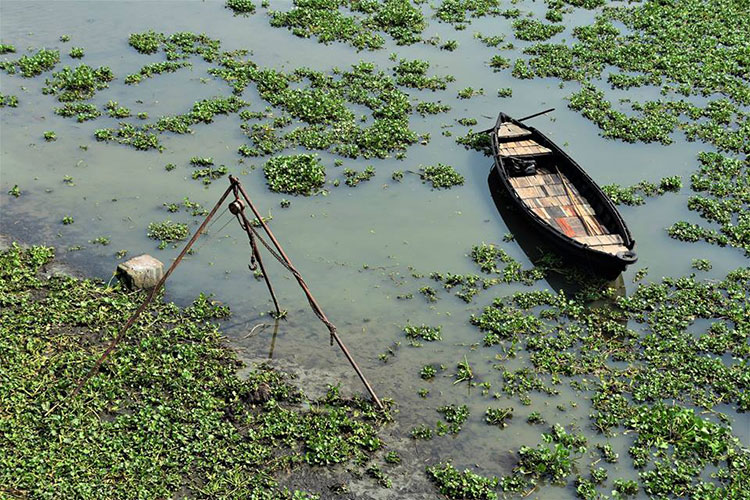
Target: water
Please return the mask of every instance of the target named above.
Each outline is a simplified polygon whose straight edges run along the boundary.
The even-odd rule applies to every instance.
[[[260,168],[263,160],[241,162],[235,150],[245,142],[237,117],[217,117],[211,125],[196,125],[192,136],[161,135],[165,152],[143,152],[93,140],[94,129],[115,126],[117,120],[105,116],[83,124],[52,114],[56,98],[40,94],[44,76],[31,79],[1,75],[2,93],[19,96],[20,106],[0,111],[0,181],[2,205],[0,232],[27,242],[55,245],[61,260],[108,281],[118,262],[113,253],[126,248],[131,256],[148,252],[168,264],[180,249],[156,250],[156,243],[145,236],[149,221],[186,220],[186,214],[168,214],[161,204],[180,201],[186,196],[210,208],[227,186],[225,178],[207,187],[189,178],[188,159],[193,156],[211,156],[239,177],[262,212],[274,215],[270,225],[380,396],[395,399],[400,410],[396,423],[386,429],[388,444],[401,452],[405,465],[389,472],[396,486],[392,492],[372,491],[369,481],[353,487],[361,495],[432,494],[421,472],[424,465],[452,458],[454,465],[496,475],[509,473],[515,462],[512,450],[539,442],[539,428],[524,423],[529,412],[540,411],[549,422],[575,423],[589,434],[589,403],[563,383],[556,398],[532,393],[532,406],[505,399],[496,401],[451,383],[456,364],[466,355],[480,382],[491,381],[496,392],[503,385],[495,365],[517,368],[527,365],[526,353],[503,365],[492,348],[472,348],[482,337],[467,321],[495,296],[527,288],[516,284],[484,293],[469,305],[449,295],[429,305],[417,290],[431,281],[411,277],[411,272],[477,272],[466,253],[479,242],[498,243],[528,268],[527,248],[501,241],[503,235],[523,224],[503,217],[497,210],[488,186],[489,159],[454,143],[467,130],[454,121],[465,116],[478,118],[477,130],[491,125],[499,109],[518,117],[553,106],[557,112],[535,119],[533,123],[560,144],[600,183],[629,184],[679,174],[686,180],[696,168],[696,152],[710,148],[675,137],[674,145],[634,145],[602,139],[593,124],[567,108],[565,98],[576,86],[547,79],[516,81],[507,70],[495,73],[485,64],[497,51],[473,38],[474,31],[512,39],[511,20],[496,18],[476,20],[463,32],[432,20],[424,35],[458,40],[460,47],[453,54],[425,44],[401,48],[389,42],[385,50],[359,53],[341,43],[325,46],[270,27],[263,9],[249,18],[235,17],[218,2],[4,2],[0,6],[1,41],[16,45],[19,57],[27,47],[60,48],[63,66],[78,64],[66,55],[72,45],[85,48],[85,64],[110,66],[118,79],[91,100],[100,107],[109,100],[152,117],[185,112],[199,99],[231,93],[227,85],[206,75],[207,64],[195,59],[193,68],[145,79],[140,85],[124,86],[121,78],[164,56],[142,56],[127,45],[128,34],[147,30],[203,32],[222,41],[222,50],[250,49],[255,63],[290,70],[301,65],[324,71],[366,60],[390,68],[389,54],[430,60],[433,74],[454,74],[457,80],[446,92],[413,91],[415,99],[447,102],[452,112],[427,118],[411,117],[412,130],[431,133],[431,143],[409,147],[406,160],[345,160],[344,167],[333,167],[333,155],[321,154],[330,178],[341,177],[343,168],[376,167],[376,178],[355,188],[331,187],[329,196],[293,197],[291,209],[278,208],[282,196],[268,191]],[[225,328],[230,343],[248,363],[269,359],[298,373],[307,391],[320,394],[325,384],[341,380],[345,393],[362,389],[342,354],[328,343],[327,332],[310,311],[293,278],[267,254],[264,260],[288,320],[275,324],[266,313],[272,306],[264,285],[248,272],[247,238],[233,222],[217,235],[228,214],[199,243],[199,253],[184,260],[168,283],[168,298],[186,305],[202,290],[231,306],[234,313]],[[703,244],[685,245],[669,238],[664,229],[677,220],[698,221],[686,208],[688,188],[649,201],[645,207],[620,207],[637,242],[639,262],[624,274],[624,284],[630,287],[635,270],[648,266],[650,279],[689,273],[692,258],[710,258],[715,266],[708,276],[718,277],[746,262],[740,252]],[[469,404],[472,415],[460,435],[415,443],[407,437],[411,427],[422,422],[433,424],[440,418],[434,408],[447,403]],[[452,165],[466,177],[465,185],[447,191],[431,191],[412,171],[439,162]],[[407,346],[400,329],[407,323],[443,324],[444,341],[418,349]],[[489,405],[516,408],[511,425],[502,431],[485,426],[482,415]],[[433,382],[421,381],[417,371],[425,363],[446,364]],[[539,498],[573,497],[573,490],[548,487],[538,491]],[[257,111],[267,106],[251,85],[242,96]],[[458,100],[455,92],[468,86],[485,89],[485,95]],[[635,477],[626,458],[609,477]],[[589,20],[592,13],[565,14],[569,26]],[[626,457],[629,438],[611,440],[622,457]],[[513,98],[497,99],[496,90],[512,86]],[[44,130],[55,130],[59,140],[47,144],[42,137]],[[543,13],[543,4],[525,3],[521,10]],[[16,183],[24,193],[18,200],[5,194]],[[394,169],[408,172],[400,184],[390,180]],[[514,60],[526,43],[515,41],[517,49],[502,54]],[[89,243],[99,235],[111,238],[109,247]],[[558,283],[539,282],[535,288],[560,288]],[[454,137],[442,137],[442,124],[449,125]],[[65,227],[59,221],[69,214],[76,222]],[[390,348],[395,352],[385,363],[378,358]],[[431,390],[427,400],[416,395],[425,386]],[[72,36],[68,44],[58,41],[61,34]],[[168,162],[178,165],[171,173],[163,168]],[[78,244],[84,248],[73,253],[64,250]],[[398,300],[397,295],[414,294],[411,300]],[[734,430],[748,427],[744,418]],[[74,186],[62,181],[71,175]]]

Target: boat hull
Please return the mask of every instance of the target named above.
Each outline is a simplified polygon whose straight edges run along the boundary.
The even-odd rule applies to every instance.
[[[628,265],[635,263],[637,258],[633,250],[635,243],[624,221],[614,205],[601,189],[576,162],[543,134],[534,128],[523,125],[532,134],[531,138],[544,149],[551,151],[551,156],[564,174],[566,179],[572,179],[576,187],[586,193],[586,199],[595,207],[596,213],[595,217],[601,220],[610,234],[619,236],[622,241],[622,252],[612,253],[598,250],[561,232],[531,210],[511,184],[509,172],[507,150],[505,156],[500,155],[501,146],[498,139],[498,129],[503,124],[512,123],[519,126],[522,124],[501,112],[495,126],[492,130],[492,145],[495,169],[498,175],[500,189],[505,191],[512,203],[542,238],[562,256],[598,275],[609,278],[617,277]],[[558,172],[560,179],[564,176]]]

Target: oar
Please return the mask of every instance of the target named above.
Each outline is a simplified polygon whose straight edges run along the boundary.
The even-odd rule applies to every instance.
[[[555,110],[555,108],[549,108],[549,109],[530,115],[527,116],[519,119],[516,121],[522,122],[529,119],[542,115],[546,114]]]
[[[549,109],[526,116],[517,120],[516,121],[520,122],[546,114],[555,110],[555,108],[549,108]],[[482,134],[491,132],[494,128],[495,127],[492,127],[485,130],[478,132],[478,133]]]

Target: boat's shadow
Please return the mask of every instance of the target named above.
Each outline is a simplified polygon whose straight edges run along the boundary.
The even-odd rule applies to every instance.
[[[488,178],[488,186],[496,208],[514,239],[533,264],[550,268],[546,275],[546,279],[550,287],[558,292],[562,291],[569,296],[573,296],[589,288],[608,287],[617,289],[617,295],[624,296],[626,291],[622,274],[618,275],[614,280],[604,279],[593,274],[578,263],[562,256],[549,245],[526,222],[526,218],[515,207],[508,196],[507,192],[502,188],[499,177],[495,168],[491,168]]]

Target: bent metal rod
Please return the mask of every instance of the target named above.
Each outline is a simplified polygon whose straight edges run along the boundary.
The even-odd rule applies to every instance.
[[[383,405],[349,351],[339,336],[335,325],[329,320],[312,294],[308,286],[287,255],[236,177],[229,175],[230,185],[225,191],[199,227],[157,284],[151,290],[144,301],[128,320],[120,332],[112,341],[88,373],[78,384],[70,397],[77,395],[85,384],[97,373],[103,363],[111,354],[130,328],[156,296],[172,273],[203,232],[220,207],[232,192],[235,199],[230,204],[229,208],[247,234],[250,241],[251,253],[251,269],[256,261],[260,268],[273,301],[277,315],[281,313],[277,300],[264,266],[255,239],[257,238],[282,265],[293,274],[306,296],[313,311],[330,332],[331,344],[335,341],[360,379],[378,408],[384,410]],[[259,224],[272,243],[274,248],[265,241],[253,226],[244,213],[244,205],[242,198],[251,210]]]

